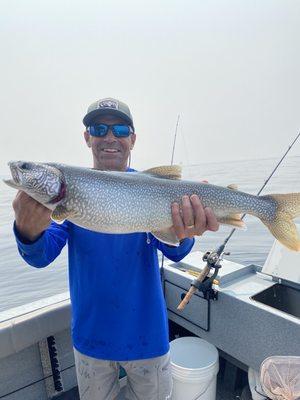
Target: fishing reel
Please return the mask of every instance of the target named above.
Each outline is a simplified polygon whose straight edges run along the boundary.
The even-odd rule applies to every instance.
[[[224,252],[222,248],[224,246],[219,246],[221,247],[216,250],[211,252],[212,251],[208,251],[203,255],[202,260],[207,263],[210,268],[221,268],[221,264],[219,263],[223,260],[223,256],[226,255],[230,255],[230,252]]]
[[[224,246],[222,245],[214,251],[208,251],[203,255],[202,260],[206,262],[206,266],[210,269],[214,268],[213,274],[209,277],[204,278],[202,282],[196,279],[190,284],[203,293],[205,299],[209,299],[216,300],[218,299],[218,291],[212,288],[213,284],[217,282],[215,278],[217,277],[220,268],[222,267],[221,263],[224,255],[230,255],[230,252],[224,252]]]

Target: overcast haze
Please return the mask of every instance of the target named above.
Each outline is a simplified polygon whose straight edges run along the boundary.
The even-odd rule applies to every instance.
[[[1,39],[0,43],[1,57],[1,112],[0,173],[8,173],[7,161],[14,159],[62,162],[77,165],[91,166],[91,153],[84,143],[82,119],[89,104],[100,98],[111,96],[126,102],[132,110],[137,133],[137,140],[132,159],[132,165],[139,169],[170,162],[175,127],[178,113],[180,118],[174,163],[195,164],[209,161],[280,157],[300,130],[300,1],[279,0],[151,1],[32,1],[1,1]],[[292,150],[291,155],[300,155],[300,142]]]

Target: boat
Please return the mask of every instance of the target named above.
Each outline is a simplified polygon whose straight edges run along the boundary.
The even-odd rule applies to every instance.
[[[217,400],[230,400],[238,398],[245,400],[251,399],[248,381],[248,371],[258,373],[262,360],[274,355],[287,355],[300,356],[300,254],[288,250],[275,240],[263,268],[256,265],[244,265],[224,259],[217,275],[205,289],[194,294],[183,311],[179,311],[177,307],[188,290],[195,277],[205,266],[205,255],[199,251],[192,252],[178,263],[165,259],[161,269],[162,283],[168,311],[170,331],[170,340],[184,336],[197,336],[213,344],[219,350],[220,362],[217,389]],[[69,292],[65,292],[42,300],[4,311],[0,313],[0,399],[10,400],[79,399],[78,394],[73,352],[70,331],[71,314]],[[126,383],[126,374],[121,369],[120,376],[121,392],[117,400],[123,399],[123,393]]]

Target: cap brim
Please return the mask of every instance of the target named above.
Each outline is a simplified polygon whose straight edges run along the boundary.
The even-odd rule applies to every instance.
[[[124,113],[118,110],[98,109],[96,110],[94,110],[85,115],[85,117],[83,119],[83,123],[87,128],[97,116],[104,115],[113,115],[121,118],[124,120],[133,127],[133,123],[131,119]]]

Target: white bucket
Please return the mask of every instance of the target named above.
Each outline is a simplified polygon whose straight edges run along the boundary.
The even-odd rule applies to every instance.
[[[219,361],[218,352],[215,346],[204,340],[197,337],[181,337],[170,342],[171,367],[172,369],[173,385],[172,400],[215,400],[216,396],[216,387],[217,375],[219,368]]]

